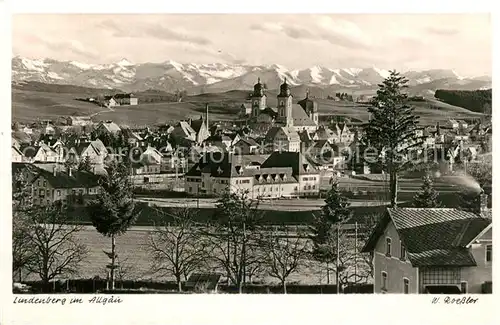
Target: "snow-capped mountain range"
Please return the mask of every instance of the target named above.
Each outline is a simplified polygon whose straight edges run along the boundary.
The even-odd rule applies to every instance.
[[[389,71],[375,67],[365,68],[330,68],[322,66],[314,66],[308,69],[291,70],[279,64],[255,66],[248,65],[215,63],[211,64],[179,63],[171,60],[160,63],[147,63],[135,64],[126,59],[110,64],[90,64],[73,61],[59,61],[51,59],[31,59],[17,56],[12,59],[12,81],[36,81],[54,84],[68,84],[87,87],[118,89],[126,91],[140,91],[152,89],[170,92],[177,90],[186,90],[191,93],[214,92],[251,89],[259,77],[268,89],[276,89],[285,78],[293,86],[303,85],[331,89],[368,89],[373,88],[389,75]],[[470,89],[491,88],[491,77],[485,76],[464,79],[452,70],[435,69],[423,71],[409,71],[402,74],[409,79],[410,86],[420,92],[431,92],[439,88]]]

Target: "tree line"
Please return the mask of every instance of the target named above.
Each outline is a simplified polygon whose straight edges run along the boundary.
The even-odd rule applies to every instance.
[[[465,108],[475,112],[485,113],[486,114],[491,115],[492,96],[492,89],[482,90],[475,90],[471,91],[465,90],[448,90],[438,89],[435,93],[435,98],[449,104]]]

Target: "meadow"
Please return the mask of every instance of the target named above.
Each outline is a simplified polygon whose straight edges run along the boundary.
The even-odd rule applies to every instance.
[[[182,119],[192,118],[196,119],[205,113],[205,104],[208,103],[210,107],[210,121],[226,121],[238,119],[241,104],[245,102],[248,92],[242,91],[231,91],[223,93],[204,94],[186,97],[182,102],[164,102],[144,103],[139,96],[139,105],[116,107],[111,111],[91,103],[74,100],[83,95],[78,93],[61,93],[42,91],[25,90],[15,88],[12,92],[12,120],[24,122],[40,119],[53,119],[61,116],[98,114],[94,116],[94,120],[112,120],[118,123],[133,126],[140,126],[171,122]],[[473,112],[463,108],[447,104],[434,99],[427,99],[423,101],[411,102],[420,118],[422,124],[428,125],[446,121],[451,118],[458,119],[469,119],[480,118],[482,114]],[[327,116],[341,116],[361,121],[367,121],[369,116],[366,104],[343,102],[325,99],[317,99],[320,115]],[[275,107],[277,99],[270,93],[267,101],[269,106]],[[295,103],[302,98],[294,98]]]

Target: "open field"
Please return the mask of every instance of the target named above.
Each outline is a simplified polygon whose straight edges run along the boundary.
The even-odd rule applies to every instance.
[[[21,122],[32,122],[38,119],[54,119],[61,116],[80,115],[91,115],[103,110],[103,108],[91,103],[74,100],[73,99],[83,95],[79,94],[58,93],[46,92],[32,91],[12,89],[12,119]]]
[[[129,270],[123,275],[123,279],[163,281],[170,281],[174,279],[169,276],[162,276],[152,273],[150,269],[151,262],[145,245],[151,233],[151,227],[133,227],[126,233],[116,238],[118,259],[122,261],[124,269]],[[77,234],[79,240],[86,245],[90,251],[86,260],[81,265],[78,275],[71,278],[91,278],[97,276],[101,278],[106,278],[106,271],[105,267],[109,262],[108,258],[102,250],[109,251],[111,243],[110,238],[102,236],[91,226],[85,226],[83,230]],[[326,272],[322,266],[318,263],[313,261],[306,261],[305,266],[301,267],[300,272],[290,276],[289,282],[296,282],[302,284],[326,284]],[[262,281],[266,283],[278,283],[273,277],[265,276],[253,279]],[[37,280],[36,276],[32,275],[25,280]],[[333,273],[330,274],[331,283],[335,282]],[[217,268],[210,270],[224,273],[223,270]],[[66,279],[62,275],[59,279]]]
[[[142,125],[169,122],[175,120],[190,118],[197,118],[205,112],[205,102],[210,104],[210,117],[211,121],[222,120],[236,120],[240,105],[244,102],[248,92],[242,91],[231,91],[223,93],[204,94],[187,97],[182,103],[172,102],[142,103],[139,99],[139,105],[117,107],[111,112],[105,112],[96,116],[96,120],[106,120],[111,119],[120,124],[132,125]],[[37,118],[48,119],[75,114],[80,115],[92,115],[104,109],[90,103],[77,101],[73,99],[84,95],[82,94],[44,92],[28,90],[13,89],[12,96],[12,116],[14,120],[23,121],[31,121]],[[483,114],[472,112],[466,109],[450,105],[433,99],[429,99],[424,102],[412,102],[421,118],[421,124],[434,124],[439,121],[445,121],[451,118],[459,119],[478,118]],[[331,115],[348,117],[364,121],[368,120],[367,104],[362,104],[336,101],[324,99],[317,99],[320,115]],[[268,99],[268,105],[275,107],[277,99],[270,93]],[[295,98],[295,102],[302,98]]]

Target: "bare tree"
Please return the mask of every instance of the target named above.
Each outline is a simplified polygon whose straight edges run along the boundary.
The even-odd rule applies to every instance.
[[[123,283],[124,280],[126,276],[130,275],[135,269],[134,265],[128,262],[128,258],[125,258],[121,260],[118,257],[116,262],[118,267],[116,268],[116,272],[117,278],[120,283],[122,289],[124,288]]]
[[[150,235],[146,244],[146,249],[151,257],[152,261],[151,269],[155,274],[170,275],[175,277],[179,292],[182,292],[182,277],[187,278],[191,272],[203,265],[205,260],[205,248],[201,243],[193,219],[192,210],[185,208],[179,208],[168,214],[162,210],[157,210],[163,219],[173,219],[172,223],[156,226],[154,231]]]
[[[307,237],[299,233],[292,233],[288,227],[283,226],[264,233],[260,242],[260,247],[263,253],[263,259],[269,275],[279,280],[283,288],[283,293],[287,294],[287,289],[286,285],[288,277],[292,274],[299,271],[299,269],[308,254],[307,243]]]
[[[202,229],[204,243],[209,250],[209,259],[225,271],[229,280],[238,287],[239,292],[243,293],[243,286],[246,280],[248,269],[259,263],[258,244],[258,221],[261,215],[258,209],[258,201],[250,200],[247,192],[242,192],[232,193],[226,190],[218,201],[213,222],[209,222]]]
[[[29,262],[32,254],[32,248],[29,241],[29,234],[30,224],[25,212],[31,207],[32,189],[26,178],[22,173],[18,172],[13,177],[13,184],[12,207],[13,212],[12,219],[12,265],[13,275],[18,275],[20,281],[22,281],[22,271]]]
[[[48,290],[50,281],[60,275],[70,275],[77,274],[79,265],[86,257],[88,253],[88,248],[77,240],[76,235],[83,227],[74,223],[70,218],[66,210],[59,203],[41,207],[35,207],[26,211],[27,219],[29,223],[29,230],[27,233],[27,239],[32,250],[32,257],[26,267],[28,271],[38,275],[44,284],[44,290]]]

